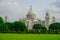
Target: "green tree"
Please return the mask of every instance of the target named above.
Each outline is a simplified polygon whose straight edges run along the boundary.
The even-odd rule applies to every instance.
[[[35,24],[33,27],[33,29],[37,32],[42,32],[42,33],[46,31],[46,30],[45,26],[44,26],[40,24]]]
[[[15,21],[14,23],[14,27],[15,31],[21,31],[22,32],[27,30],[27,28],[24,22],[19,21]]]
[[[8,27],[8,32],[11,31],[9,32],[14,31],[14,27],[13,22],[6,22],[6,24]]]
[[[0,24],[4,22],[2,17],[0,17]]]
[[[42,28],[42,33],[47,33],[47,29],[44,25]]]
[[[5,23],[1,23],[0,26],[0,31],[3,32],[7,32],[8,28],[7,24]]]
[[[50,32],[57,33],[60,31],[60,23],[54,23],[50,25],[49,28],[49,32],[52,33]]]

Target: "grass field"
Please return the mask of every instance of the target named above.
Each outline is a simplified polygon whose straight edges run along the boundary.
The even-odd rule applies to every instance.
[[[0,34],[0,40],[60,40],[60,34]]]

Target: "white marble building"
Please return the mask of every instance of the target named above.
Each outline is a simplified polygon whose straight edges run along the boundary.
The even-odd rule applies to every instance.
[[[25,23],[28,28],[28,30],[31,30],[33,25],[39,23],[40,23],[41,20],[38,19],[35,14],[32,10],[32,5],[26,16],[26,18],[20,19],[21,22],[21,20],[25,22]]]
[[[41,21],[43,20],[37,18],[35,13],[33,12],[32,7],[31,5],[29,12],[28,10],[28,12],[26,16],[26,18],[19,19],[21,20],[19,21],[24,21],[29,31],[30,30],[31,30],[34,24],[39,24],[39,23],[45,26],[46,26],[47,30],[50,24],[50,16],[48,12],[46,12],[45,19],[45,21]],[[55,16],[53,19],[54,23],[55,21]]]

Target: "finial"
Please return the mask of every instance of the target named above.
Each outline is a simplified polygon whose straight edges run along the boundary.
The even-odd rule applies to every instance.
[[[48,13],[48,10],[45,12]]]
[[[32,9],[32,4],[30,7],[30,12]]]

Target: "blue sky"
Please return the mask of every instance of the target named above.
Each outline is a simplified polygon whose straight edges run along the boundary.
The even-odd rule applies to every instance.
[[[56,16],[57,21],[60,21],[60,3],[59,5],[60,1],[60,0],[0,0],[0,16],[2,16],[4,18],[6,14],[8,16],[10,21],[20,20],[19,19],[19,18],[23,18],[24,17],[25,19],[27,12],[28,14],[29,8],[30,10],[30,5],[32,5],[33,11],[37,16],[37,18],[41,19],[42,20],[46,19],[45,18],[46,10],[47,12],[47,9],[50,14],[51,20],[53,16]]]

